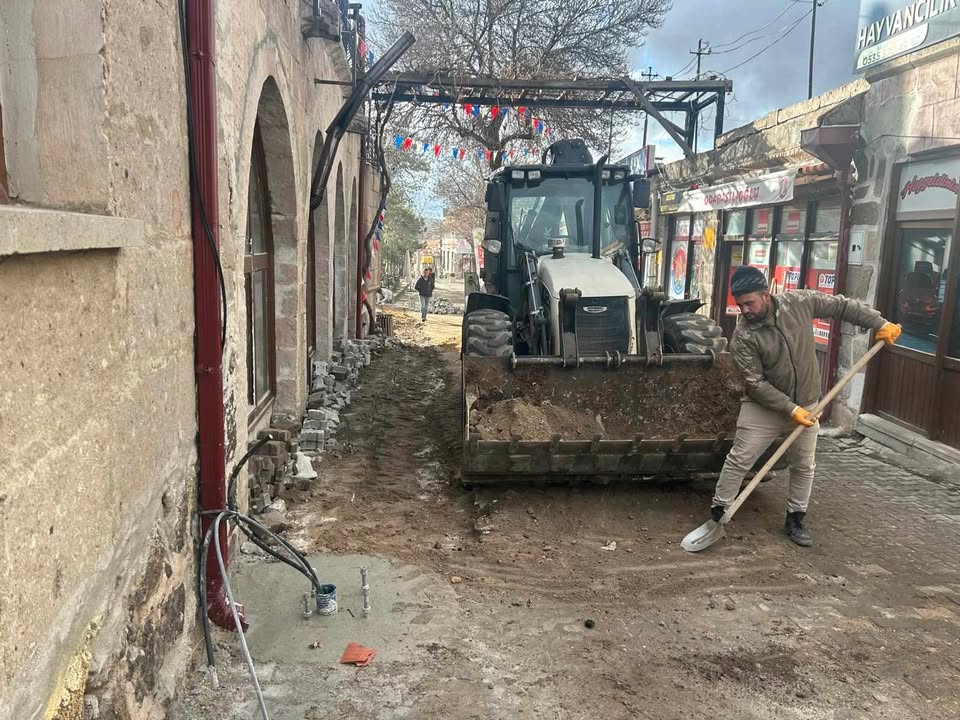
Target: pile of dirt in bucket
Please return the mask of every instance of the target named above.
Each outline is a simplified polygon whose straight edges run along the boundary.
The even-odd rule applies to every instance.
[[[734,433],[743,389],[742,380],[729,355],[722,355],[711,367],[689,364],[660,367],[626,366],[614,370],[587,368],[572,369],[537,367],[501,371],[493,365],[467,367],[466,380],[468,387],[473,387],[475,400],[471,407],[471,432],[486,440],[509,440],[513,435],[525,440],[548,440],[557,435],[566,440],[587,440],[599,435],[602,439],[673,438],[684,435],[688,438],[711,438]]]

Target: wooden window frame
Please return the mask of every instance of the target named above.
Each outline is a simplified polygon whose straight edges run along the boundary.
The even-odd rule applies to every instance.
[[[254,399],[248,418],[249,425],[256,424],[270,408],[276,397],[276,362],[274,269],[273,265],[274,249],[266,160],[259,123],[255,124],[251,158],[251,173],[256,172],[261,199],[261,223],[266,249],[265,253],[252,255],[247,252],[250,232],[249,208],[244,253],[244,278],[247,319],[247,362],[248,400]],[[263,270],[266,283],[266,297],[267,307],[263,309],[266,320],[268,371],[268,391],[260,401],[256,402],[254,365],[253,360],[254,346],[250,341],[254,314],[252,273]]]

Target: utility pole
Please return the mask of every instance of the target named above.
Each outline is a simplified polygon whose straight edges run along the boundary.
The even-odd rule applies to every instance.
[[[819,0],[813,0],[811,30],[809,60],[808,83],[808,99],[813,98],[813,82],[814,60],[814,51],[817,13],[817,9],[820,4]]]
[[[701,38],[698,41],[698,46],[696,51],[689,52],[697,56],[697,65],[696,80],[699,81],[701,77],[701,66],[702,56],[711,54],[712,51],[708,43]],[[694,129],[693,146],[694,153],[697,149],[699,130],[698,112],[695,118],[697,127]],[[697,101],[701,97],[698,94]]]
[[[705,43],[701,37],[698,41],[698,47],[696,51],[690,51],[690,54],[693,54],[697,56],[697,67],[696,80],[700,80],[701,70],[701,66],[702,56],[711,54],[712,51],[708,43]]]
[[[641,73],[641,77],[648,82],[660,77],[660,75],[653,73],[651,65],[646,73]],[[647,113],[644,113],[643,147],[646,147],[647,143],[648,121],[648,117]]]

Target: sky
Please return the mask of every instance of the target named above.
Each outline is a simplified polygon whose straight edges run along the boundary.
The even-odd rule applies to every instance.
[[[713,53],[702,57],[702,73],[719,73],[733,81],[733,94],[727,97],[724,130],[743,125],[771,111],[806,99],[812,3],[806,0],[675,0],[661,28],[651,32],[643,46],[635,49],[631,59],[636,69],[645,71],[652,65],[654,73],[679,79],[694,79],[696,57],[690,54],[701,38],[713,48]],[[814,70],[814,96],[855,80],[854,52],[860,0],[826,0],[817,10]],[[652,123],[648,140],[657,146],[657,156],[669,161],[683,156],[664,130]],[[621,156],[640,148],[642,144],[642,119],[631,129],[621,147]],[[699,150],[712,148],[713,112],[710,108],[707,118],[708,129],[700,135]]]

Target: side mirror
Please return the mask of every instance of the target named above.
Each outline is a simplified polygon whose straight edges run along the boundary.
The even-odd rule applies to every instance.
[[[649,238],[642,238],[641,243],[641,254],[647,255],[648,254],[655,254],[660,250],[661,242],[657,239],[647,237]]]
[[[632,194],[632,204],[635,209],[649,209],[650,205],[650,185],[648,179],[638,177],[633,181]]]
[[[491,238],[487,238],[483,244],[484,249],[488,252],[494,254],[499,254],[501,250],[502,245],[501,241]]]

